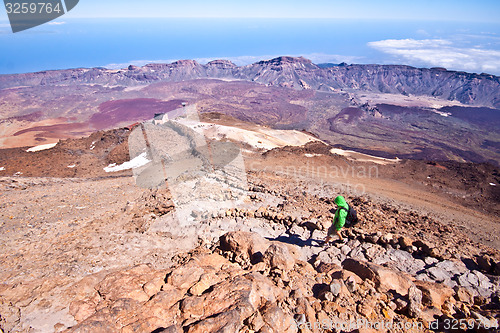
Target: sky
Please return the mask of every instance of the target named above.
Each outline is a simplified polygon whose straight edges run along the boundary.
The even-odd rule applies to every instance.
[[[413,1],[391,0],[255,0],[251,1],[203,0],[172,1],[167,0],[81,0],[74,9],[56,20],[16,34],[11,32],[5,9],[0,9],[0,74],[80,67],[94,67],[123,68],[130,64],[141,65],[154,62],[169,62],[181,59],[195,59],[203,63],[213,59],[230,59],[239,66],[281,55],[304,56],[316,63],[332,62],[396,64],[403,64],[419,67],[443,67],[453,70],[500,75],[500,0],[421,0]]]
[[[444,20],[494,22],[499,20],[500,12],[500,0],[419,0],[415,1],[393,0],[311,0],[307,1],[299,0],[254,0],[250,1],[234,0],[216,0],[212,1],[200,0],[177,1],[153,0],[80,0],[76,8],[67,15],[68,18],[124,17],[213,17],[294,18],[339,18],[362,19],[403,19],[426,20]],[[5,11],[0,11],[0,20],[6,20]]]

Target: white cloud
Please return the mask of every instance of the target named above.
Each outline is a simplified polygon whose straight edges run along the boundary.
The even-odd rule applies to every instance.
[[[500,51],[485,49],[456,47],[451,41],[443,39],[426,39],[422,40],[406,39],[397,40],[393,39],[368,42],[368,46],[391,55],[395,57],[397,61],[406,63],[417,66],[444,67],[448,69],[472,72],[485,72],[493,74],[500,74]]]
[[[49,25],[62,25],[67,23],[63,21],[54,21],[56,22],[52,22],[46,23]]]
[[[224,57],[215,57],[195,58],[194,60],[201,64],[205,64],[211,61],[225,59],[223,60],[228,60],[239,66],[244,66],[264,60],[272,59],[284,55],[262,55],[260,56],[246,56]],[[353,56],[333,55],[320,53],[313,53],[309,54],[290,55],[296,57],[303,57],[310,60],[314,63],[339,63],[344,62],[349,63],[353,63],[361,61],[364,58]],[[108,64],[102,67],[110,69],[120,69],[128,67],[129,65],[142,66],[152,63],[159,63],[168,64],[176,61],[179,59],[170,59],[166,60],[134,60],[127,63],[116,63]]]

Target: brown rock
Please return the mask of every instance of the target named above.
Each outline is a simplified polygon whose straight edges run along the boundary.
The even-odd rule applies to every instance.
[[[271,268],[286,271],[292,270],[295,264],[295,259],[290,252],[285,244],[272,244],[266,251],[264,255],[264,260]]]
[[[473,304],[473,300],[474,301],[472,293],[466,288],[460,286],[456,286],[454,289],[455,293],[455,297],[458,301],[469,304]]]
[[[144,292],[150,297],[159,292],[164,284],[165,284],[166,273],[164,272],[158,272],[153,279],[146,283],[143,287]]]
[[[493,273],[498,276],[500,276],[500,261],[497,261],[494,266]]]
[[[226,251],[230,251],[238,255],[242,254],[252,259],[257,255],[257,257],[262,256],[271,244],[269,241],[258,235],[254,233],[248,232],[236,231],[224,234],[220,239],[220,246],[222,250]]]
[[[161,327],[163,327],[164,321],[158,318],[154,317],[150,317],[148,318],[139,320],[126,326],[121,329],[121,333],[126,333],[147,332],[152,332],[156,330]]]
[[[81,322],[95,313],[98,302],[99,304],[99,299],[97,296],[96,298],[83,300],[76,300],[71,303],[69,308],[70,314],[74,317],[77,322]]]
[[[455,294],[454,290],[442,284],[432,283],[434,282],[418,281],[418,280],[414,282],[416,287],[422,291],[422,301],[423,305],[429,306],[433,306],[441,310],[442,305],[448,300]]]
[[[375,300],[368,298],[370,299],[364,299],[357,307],[357,312],[367,318],[372,318],[374,311],[375,306],[376,304]]]
[[[316,319],[315,311],[311,305],[311,304],[307,298],[303,297],[297,299],[297,306],[294,311],[297,314],[301,314],[305,315],[306,322],[310,323],[314,323]]]
[[[409,237],[403,236],[402,235],[399,239],[399,243],[402,248],[407,248],[412,246],[413,245],[413,241]]]
[[[86,321],[79,324],[65,331],[65,333],[105,333],[114,332],[117,330],[114,324],[110,322],[106,321]]]
[[[391,270],[381,266],[359,260],[348,258],[342,264],[343,268],[354,273],[364,280],[370,280],[374,282],[376,287],[382,292],[386,292],[390,290],[394,290],[401,295],[407,295],[410,287],[413,283],[411,277],[404,273]]]
[[[252,316],[251,315],[247,321],[249,328],[253,330],[254,331],[259,331],[265,324],[264,320],[260,312],[256,311]]]
[[[199,281],[190,288],[189,291],[192,295],[199,296],[204,292],[217,283],[219,283],[223,278],[219,276],[218,276],[214,273],[206,273],[201,276]]]
[[[159,328],[153,331],[156,333],[182,333],[184,332],[182,328],[183,327],[181,327],[177,325],[173,325],[163,329]]]
[[[141,310],[147,315],[165,319],[165,327],[174,324],[173,319],[178,315],[179,311],[179,307],[177,303],[181,300],[184,295],[184,292],[170,285],[165,285],[162,291],[153,296],[144,306]]]
[[[191,261],[187,264],[177,268],[173,271],[172,271],[167,280],[169,284],[179,289],[188,291],[187,290],[200,280],[200,278],[204,272],[203,268],[201,268],[195,261]]]
[[[119,299],[126,298],[135,300],[139,302],[146,302],[150,297],[143,291],[143,285],[151,279],[151,274],[154,272],[150,266],[146,265],[139,265],[128,270],[107,275],[104,280],[99,283],[96,288],[103,299],[111,302]]]
[[[226,332],[238,332],[243,326],[243,321],[257,311],[262,305],[262,303],[275,303],[278,297],[283,297],[282,292],[272,285],[271,281],[258,273],[251,273],[236,277],[232,280],[227,280],[215,285],[211,291],[200,296],[194,296],[186,298],[182,302],[181,308],[182,318],[187,321],[188,332],[215,332],[220,330]]]
[[[475,260],[480,269],[487,273],[491,271],[492,270],[492,266],[494,266],[493,260],[487,255],[482,255],[484,256],[480,256],[476,257],[476,260]]]
[[[284,313],[282,309],[277,306],[278,305],[271,303],[267,303],[262,312],[262,317],[265,323],[265,325],[261,328],[260,332],[264,333],[267,332],[271,333],[278,332],[294,333],[298,331],[297,326],[291,316]]]
[[[316,268],[316,270],[320,273],[325,273],[333,271],[335,272],[340,271],[343,269],[338,265],[334,263],[329,263],[319,262]]]

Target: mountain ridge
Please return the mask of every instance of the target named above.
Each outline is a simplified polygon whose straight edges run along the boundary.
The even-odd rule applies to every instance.
[[[268,85],[298,89],[309,89],[329,92],[352,89],[371,92],[400,94],[405,95],[426,95],[448,100],[454,100],[468,105],[500,108],[500,77],[488,74],[479,74],[445,70],[441,68],[418,68],[405,65],[347,64],[343,63],[332,67],[322,67],[303,57],[283,56],[244,66],[238,66],[227,60],[215,60],[204,65],[192,60],[181,60],[168,64],[148,64],[142,67],[130,66],[126,69],[112,70],[101,68],[82,68],[36,72],[34,73],[0,75],[0,89],[13,88],[20,86],[53,85],[63,85],[75,83],[134,86],[162,82],[175,82],[196,79],[210,78],[244,80]]]

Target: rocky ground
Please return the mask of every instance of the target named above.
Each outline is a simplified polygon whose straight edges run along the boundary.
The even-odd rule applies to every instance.
[[[364,196],[354,196],[347,198],[357,210],[362,222],[355,227],[346,229],[349,242],[325,246],[322,242],[326,235],[333,198],[324,193],[334,193],[336,185],[310,181],[306,191],[299,188],[285,176],[271,173],[256,176],[251,173],[249,198],[243,206],[208,216],[190,229],[180,230],[172,220],[173,210],[168,191],[138,190],[130,177],[102,179],[60,179],[18,178],[2,179],[2,267],[0,291],[0,327],[5,332],[297,332],[335,332],[368,331],[381,323],[392,326],[384,331],[427,331],[439,322],[441,329],[454,320],[467,319],[467,325],[494,326],[500,317],[500,255],[498,251],[473,242],[456,228],[444,225],[432,218],[383,202],[376,202]]]
[[[0,158],[3,175],[0,179],[0,332],[369,332],[373,329],[390,332],[438,331],[453,327],[463,330],[492,331],[500,318],[500,258],[498,233],[497,194],[492,187],[479,187],[480,183],[497,181],[496,169],[484,165],[434,164],[421,161],[404,161],[394,164],[364,163],[329,153],[329,147],[317,142],[301,147],[284,147],[265,152],[244,146],[249,190],[246,199],[237,207],[197,216],[199,223],[179,227],[171,194],[167,189],[150,190],[138,188],[129,170],[107,174],[102,168],[113,163],[120,164],[128,160],[128,130],[122,130],[98,132],[87,138],[63,141],[50,150],[27,154],[24,149],[4,150]],[[361,221],[358,225],[345,229],[346,243],[324,244],[334,197],[341,193],[357,211]],[[469,202],[475,202],[479,208],[467,207]]]

